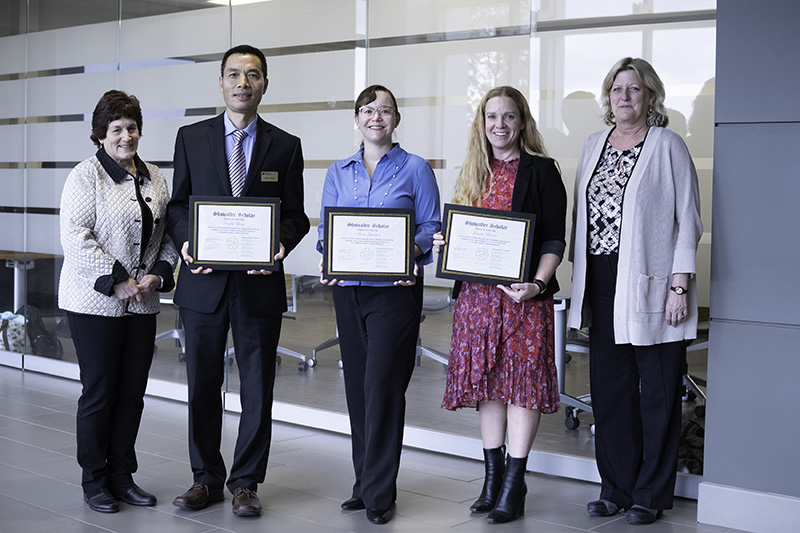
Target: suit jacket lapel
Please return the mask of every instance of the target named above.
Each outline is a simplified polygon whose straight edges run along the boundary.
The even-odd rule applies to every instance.
[[[221,114],[211,121],[208,133],[209,144],[211,148],[212,157],[223,188],[231,196],[231,188],[227,162],[225,151],[225,131],[223,114]]]
[[[264,163],[273,137],[270,134],[271,126],[259,116],[257,118],[257,131],[252,153],[252,159],[248,166],[248,172],[245,184],[242,193],[243,196],[247,195],[248,191],[254,182],[260,179],[260,173],[262,168],[264,168]]]
[[[512,195],[512,200],[511,211],[522,212],[524,201],[532,180],[531,172],[532,156],[523,150],[520,155],[520,160],[518,170]]]

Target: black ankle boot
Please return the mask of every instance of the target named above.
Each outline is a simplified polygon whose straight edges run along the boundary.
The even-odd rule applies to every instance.
[[[492,510],[496,503],[501,490],[504,474],[505,445],[500,447],[492,449],[484,449],[485,473],[485,478],[482,490],[479,497],[470,507],[470,511],[474,513],[486,513]]]
[[[497,524],[509,522],[519,517],[524,515],[525,500],[527,493],[527,487],[524,478],[526,471],[527,457],[521,458],[515,458],[508,456],[502,488],[495,507],[489,514],[487,518],[489,523]]]

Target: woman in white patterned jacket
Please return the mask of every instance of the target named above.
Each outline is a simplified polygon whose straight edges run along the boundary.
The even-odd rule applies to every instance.
[[[118,512],[120,500],[132,505],[151,506],[156,504],[156,497],[135,485],[132,475],[138,468],[134,447],[144,404],[143,399],[152,358],[159,304],[158,291],[170,291],[174,286],[173,271],[179,255],[165,231],[165,212],[170,197],[164,176],[156,166],[143,161],[136,155],[142,128],[142,114],[138,99],[121,91],[113,90],[103,94],[93,113],[91,139],[99,149],[94,156],[78,164],[67,177],[61,199],[60,230],[64,259],[59,288],[59,307],[66,311],[77,354],[83,388],[77,410],[77,458],[82,470],[84,499],[92,510],[108,513]]]
[[[595,450],[601,481],[600,498],[586,505],[590,516],[611,516],[626,508],[629,524],[650,524],[673,506],[681,416],[681,366],[685,357],[686,341],[696,337],[698,314],[694,274],[697,245],[702,234],[697,173],[682,137],[667,129],[664,86],[652,66],[642,59],[624,58],[613,66],[602,84],[602,103],[608,129],[591,135],[584,145],[576,173],[572,247],[573,275],[572,299],[568,326],[578,328],[589,326],[591,398],[596,427]]]

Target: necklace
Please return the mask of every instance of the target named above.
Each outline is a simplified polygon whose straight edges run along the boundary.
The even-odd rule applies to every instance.
[[[379,207],[383,207],[386,199],[388,195],[391,191],[392,187],[397,175],[397,171],[399,170],[399,166],[395,165],[395,168],[392,177],[386,190],[383,197],[379,203]],[[359,198],[358,193],[358,165],[362,163],[356,161],[356,165],[353,166],[354,172],[354,198],[357,203]],[[373,171],[373,176],[375,173]],[[377,171],[377,164],[376,169]]]

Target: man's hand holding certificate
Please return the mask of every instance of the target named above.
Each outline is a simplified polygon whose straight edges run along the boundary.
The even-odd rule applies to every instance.
[[[203,197],[191,196],[191,241],[189,247],[189,254],[193,259],[195,265],[217,269],[257,271],[263,270],[274,271],[280,269],[275,257],[279,250],[279,203],[277,199],[245,197],[240,198],[222,197]]]

